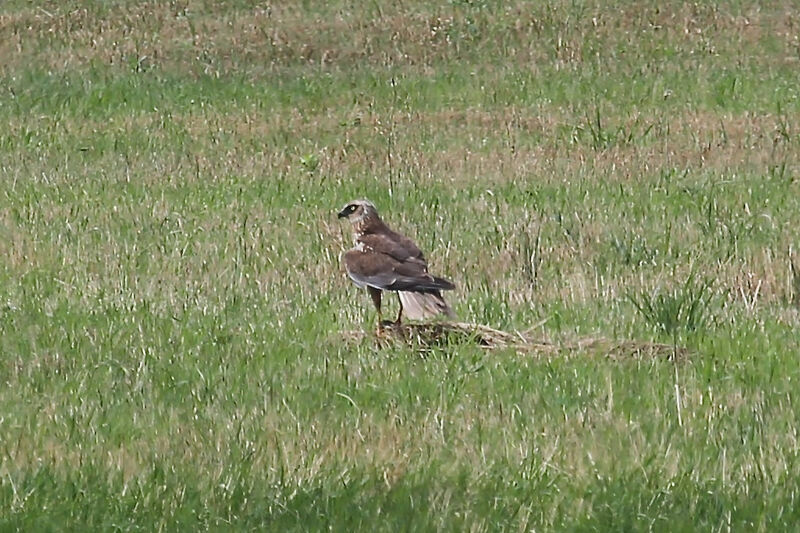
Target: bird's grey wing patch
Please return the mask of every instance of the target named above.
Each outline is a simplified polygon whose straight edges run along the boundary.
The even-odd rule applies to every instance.
[[[348,273],[351,279],[358,285],[362,287],[368,286],[383,290],[406,291],[419,291],[434,290],[440,287],[431,276],[424,277],[416,277],[400,275],[393,271],[383,272],[379,272],[368,274],[350,271]]]
[[[364,281],[361,276],[359,276],[348,270],[347,272],[350,279],[360,288],[366,288],[367,284]]]

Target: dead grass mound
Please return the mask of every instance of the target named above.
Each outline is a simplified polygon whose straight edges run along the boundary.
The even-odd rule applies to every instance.
[[[602,337],[590,337],[564,341],[553,341],[536,339],[523,332],[507,332],[484,325],[459,322],[434,322],[432,323],[411,323],[399,325],[385,323],[379,332],[347,331],[344,336],[352,341],[359,341],[368,336],[373,336],[379,345],[406,344],[422,351],[455,344],[474,344],[488,350],[501,349],[512,349],[520,353],[542,356],[551,356],[575,354],[586,354],[599,355],[615,359],[626,358],[640,359],[645,358],[661,358],[671,360],[685,360],[689,354],[688,348],[667,344],[630,340],[615,340]]]

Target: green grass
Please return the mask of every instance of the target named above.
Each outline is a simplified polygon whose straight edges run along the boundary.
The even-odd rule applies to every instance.
[[[482,2],[303,2],[271,7],[256,3],[12,2],[0,6],[0,408],[0,531],[335,530],[794,531],[799,519],[798,415],[800,160],[797,17],[790,2],[717,4],[558,2],[553,4]],[[676,344],[690,349],[688,361],[613,357],[589,348],[539,356],[452,342],[423,353],[411,346],[378,347],[371,336],[355,341],[346,332],[375,329],[370,299],[346,279],[338,258],[352,238],[334,214],[348,199],[370,197],[391,225],[415,238],[437,273],[456,280],[458,291],[448,295],[459,318],[564,344],[587,337]]]

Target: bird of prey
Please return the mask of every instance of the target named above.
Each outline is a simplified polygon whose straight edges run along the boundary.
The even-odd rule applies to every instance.
[[[400,325],[404,311],[407,318],[414,320],[422,320],[441,315],[454,319],[454,314],[439,291],[455,289],[455,285],[449,280],[429,274],[426,261],[421,251],[409,238],[392,230],[381,220],[374,205],[366,200],[357,200],[348,203],[338,214],[338,218],[346,218],[353,224],[355,247],[344,253],[344,265],[351,280],[358,286],[367,288],[378,313],[378,330],[382,327],[381,314],[381,303],[382,291],[397,291],[400,308],[395,324]]]

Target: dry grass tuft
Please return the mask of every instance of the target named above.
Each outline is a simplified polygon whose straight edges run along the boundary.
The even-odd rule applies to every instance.
[[[687,348],[668,344],[629,340],[615,340],[602,337],[587,337],[569,341],[558,342],[536,339],[521,331],[509,332],[496,329],[485,325],[461,322],[434,322],[397,325],[385,322],[375,339],[379,346],[399,345],[406,344],[424,352],[436,347],[443,347],[456,344],[473,344],[489,350],[500,349],[512,349],[520,353],[542,356],[599,355],[614,359],[623,359],[662,358],[670,360],[686,360],[690,354]],[[352,341],[359,341],[370,334],[363,331],[344,331],[345,338]]]

